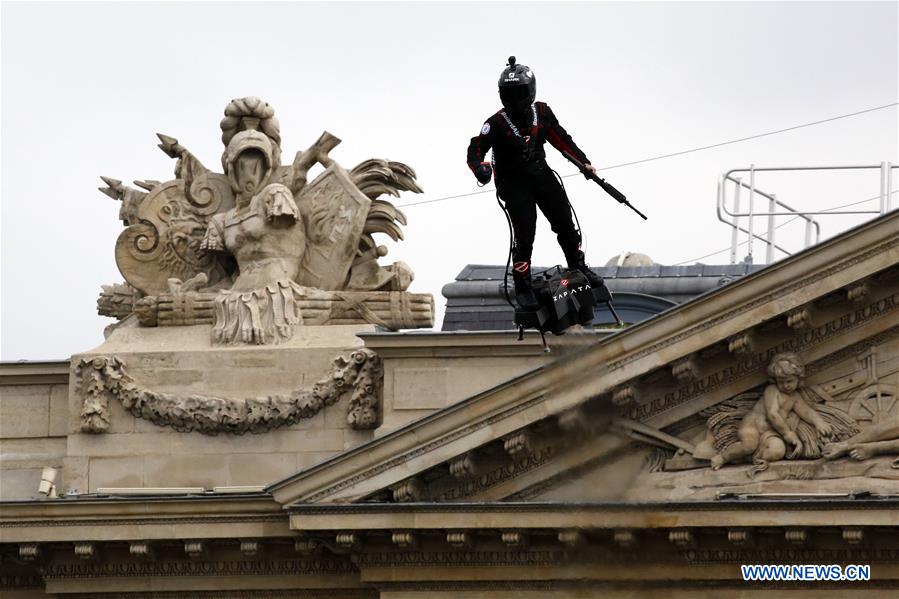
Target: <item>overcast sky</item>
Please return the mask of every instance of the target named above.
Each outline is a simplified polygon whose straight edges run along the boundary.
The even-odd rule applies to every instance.
[[[101,174],[124,180],[171,178],[174,163],[156,148],[156,131],[175,136],[209,167],[219,164],[221,111],[232,98],[256,94],[272,104],[280,121],[284,156],[289,157],[328,130],[345,141],[330,155],[347,168],[371,156],[407,162],[417,170],[425,195],[405,195],[397,205],[478,191],[463,158],[470,138],[499,106],[495,83],[510,53],[535,70],[539,99],[550,104],[564,125],[599,168],[709,145],[897,102],[897,2],[507,3],[225,3],[3,3],[2,12],[2,360],[62,358],[98,346],[109,320],[95,315],[99,285],[121,281],[112,252],[121,228],[117,203],[96,191]],[[897,111],[895,107],[825,124],[686,155],[610,170],[603,174],[650,218],[646,223],[580,178],[565,179],[585,232],[588,261],[597,266],[621,251],[642,251],[663,265],[688,261],[728,246],[731,234],[715,215],[716,180],[728,169],[750,166],[870,164],[897,160]],[[445,301],[440,292],[468,263],[504,264],[508,245],[506,223],[492,192],[407,208],[406,242],[393,245],[384,261],[405,260],[417,273],[411,290],[435,294],[441,320]],[[879,176],[874,173],[762,176],[758,185],[799,208],[824,208],[876,196]],[[549,266],[563,259],[553,236],[541,218],[533,262]],[[825,235],[833,235],[857,219],[822,220]],[[549,147],[549,162],[565,175],[574,169]],[[792,244],[801,241],[801,228],[784,227]],[[727,252],[702,259],[703,263],[727,263]]]

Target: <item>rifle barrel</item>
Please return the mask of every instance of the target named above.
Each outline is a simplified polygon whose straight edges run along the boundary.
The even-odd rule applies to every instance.
[[[571,162],[588,178],[600,185],[600,187],[620,203],[624,204],[645,220],[649,218],[628,202],[625,195],[594,173],[588,170],[578,159],[568,152],[562,151],[563,155]]]

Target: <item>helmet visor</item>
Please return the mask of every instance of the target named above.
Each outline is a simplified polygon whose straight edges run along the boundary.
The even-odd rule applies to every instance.
[[[507,107],[519,107],[523,105],[529,105],[531,101],[529,85],[516,85],[514,86],[506,86],[500,87],[499,92],[502,104]]]

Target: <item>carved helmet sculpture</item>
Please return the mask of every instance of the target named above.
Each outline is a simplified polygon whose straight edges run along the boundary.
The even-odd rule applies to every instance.
[[[421,193],[414,170],[402,163],[371,158],[346,171],[327,155],[341,140],[326,132],[288,165],[281,165],[281,134],[273,106],[255,96],[231,100],[220,123],[223,173],[213,172],[174,137],[158,134],[161,150],[176,161],[175,179],[167,181],[144,180],[136,182],[143,191],[127,187],[118,180],[105,176],[103,193],[126,204],[121,215],[126,226],[116,243],[116,262],[129,287],[104,292],[98,304],[100,313],[122,318],[134,309],[134,298],[153,298],[172,293],[172,280],[191,281],[203,274],[208,293],[214,293],[235,271],[234,257],[202,247],[211,219],[235,209],[238,198],[246,200],[268,190],[262,199],[278,215],[295,202],[304,227],[334,212],[343,219],[354,205],[359,213],[352,227],[338,232],[345,238],[336,243],[333,228],[323,240],[311,235],[297,284],[329,291],[406,291],[412,279],[411,269],[401,261],[385,267],[377,261],[388,252],[376,243],[373,234],[386,234],[395,241],[401,240],[405,216],[384,195],[396,196],[405,191]],[[309,168],[318,162],[327,168],[312,181],[306,181]],[[329,244],[346,251],[340,270]],[[246,166],[244,183],[252,179],[254,184],[241,190],[236,174]],[[315,255],[321,263],[321,276],[310,274],[318,268],[311,256]],[[241,161],[243,154],[256,154],[257,160]],[[154,318],[147,317],[141,322],[152,323]],[[334,277],[323,277],[332,270]]]
[[[240,132],[233,136],[227,146],[222,159],[224,169],[232,188],[235,193],[243,191],[239,185],[236,170],[236,164],[239,156],[244,153],[255,150],[261,153],[265,161],[265,169],[260,184],[255,191],[261,189],[270,179],[276,165],[274,147],[269,137],[259,131],[251,129]]]
[[[259,131],[270,139],[272,151],[271,155],[273,168],[280,166],[281,143],[280,126],[273,107],[263,100],[254,96],[232,100],[224,110],[225,116],[219,124],[222,131],[222,141],[226,148],[230,145],[233,138],[241,132],[251,130]],[[222,166],[227,169],[226,158],[228,154],[227,149],[222,158]]]

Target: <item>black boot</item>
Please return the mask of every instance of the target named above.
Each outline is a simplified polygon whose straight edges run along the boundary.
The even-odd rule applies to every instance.
[[[521,309],[531,311],[539,308],[539,303],[531,285],[530,268],[529,263],[525,262],[516,262],[513,267],[513,277],[515,300],[518,305]]]
[[[521,309],[531,311],[539,308],[539,303],[534,292],[529,279],[514,278],[515,301]]]
[[[591,287],[599,287],[603,286],[603,279],[599,275],[595,274],[585,262],[584,252],[578,251],[574,260],[568,260],[568,267],[571,269],[575,269],[584,275]]]

